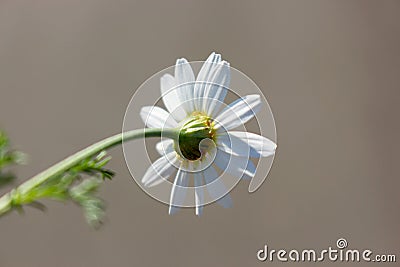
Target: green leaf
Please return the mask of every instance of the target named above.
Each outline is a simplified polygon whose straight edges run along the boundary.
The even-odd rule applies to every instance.
[[[105,179],[110,179],[114,176],[114,172],[104,167],[110,161],[111,157],[106,157],[106,152],[102,151],[97,155],[84,159],[64,172],[60,174],[49,177],[46,181],[31,189],[26,192],[22,193],[17,189],[12,192],[13,206],[22,209],[22,205],[31,205],[44,211],[44,205],[38,200],[49,199],[60,201],[66,201],[70,200],[82,207],[86,219],[89,224],[95,227],[101,225],[105,213],[104,209],[105,205],[101,199],[97,197],[97,192]]]
[[[23,164],[27,161],[27,157],[24,153],[17,151],[11,150],[8,138],[4,132],[0,131],[0,188],[4,186],[9,185],[15,181],[16,177],[13,173],[4,171],[4,168],[10,167],[10,166]]]

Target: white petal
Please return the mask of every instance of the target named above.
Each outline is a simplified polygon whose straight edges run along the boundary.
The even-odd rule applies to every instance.
[[[222,171],[230,174],[235,177],[240,178],[244,178],[254,177],[256,169],[253,163],[249,159],[245,157],[241,157],[233,156],[222,151],[218,150],[217,154],[215,158],[215,163]]]
[[[151,128],[173,128],[177,126],[177,123],[168,112],[161,108],[156,106],[146,106],[141,109],[140,114],[141,117],[143,121],[146,125],[147,126]]]
[[[190,65],[187,60],[182,58],[177,60],[175,67],[175,75],[176,89],[180,103],[188,116],[190,114],[195,110],[194,103],[194,91],[195,77],[192,69]]]
[[[248,132],[230,131],[229,130],[229,134],[232,138],[232,136],[239,138],[249,145],[255,151],[262,157],[266,157],[270,156],[274,154],[277,146],[274,142],[267,138],[257,134]]]
[[[197,77],[196,82],[194,87],[195,107],[198,110],[204,111],[202,109],[203,105],[202,103],[205,96],[206,87],[208,82],[212,82],[212,76],[218,63],[221,61],[221,55],[214,52],[207,58],[207,59],[202,66]]]
[[[172,174],[176,169],[171,162],[172,161],[176,161],[176,157],[177,156],[172,153],[169,154],[158,159],[148,168],[142,179],[142,182],[145,186],[150,187],[160,184],[162,182],[167,180]]]
[[[214,119],[218,122],[215,128],[220,128],[221,126],[227,130],[235,128],[245,123],[255,116],[255,115],[260,109],[262,104],[261,99],[259,95],[248,95],[233,102],[223,109],[221,113]]]
[[[187,116],[186,112],[183,108],[179,99],[177,90],[176,89],[176,85],[175,80],[173,76],[169,74],[166,74],[161,77],[160,82],[161,94],[163,102],[167,109],[171,114],[174,118],[178,122],[182,120]]]
[[[168,154],[174,151],[173,145],[174,143],[175,142],[171,139],[166,139],[161,141],[156,144],[156,149],[159,154],[162,155]]]
[[[174,182],[171,192],[170,199],[169,214],[175,214],[178,209],[184,205],[184,203],[187,191],[188,182],[189,174],[180,168],[177,173]]]
[[[226,208],[231,207],[232,205],[232,200],[228,193],[229,193],[226,187],[220,179],[218,174],[213,166],[209,166],[205,171],[204,169],[204,176],[207,190],[211,198],[216,199],[218,198],[217,203]]]
[[[199,172],[195,172],[194,175],[195,196],[195,209],[196,215],[200,216],[202,213],[204,205],[204,189],[202,186],[204,185],[204,181],[203,174]]]
[[[217,114],[224,100],[227,93],[230,81],[230,67],[228,62],[222,61],[216,65],[213,72],[210,80],[206,87],[204,95],[205,99],[203,103],[203,111],[210,116],[213,117]]]
[[[256,167],[252,161],[250,160],[247,161],[247,166],[245,172],[242,177],[242,179],[246,179],[244,180],[250,179],[255,176],[256,171]]]
[[[229,154],[236,156],[245,157],[245,158],[250,157],[260,157],[259,153],[257,153],[257,151],[251,147],[249,145],[246,141],[234,135],[229,134],[232,132],[226,132],[223,134],[221,134],[217,136],[217,148]]]

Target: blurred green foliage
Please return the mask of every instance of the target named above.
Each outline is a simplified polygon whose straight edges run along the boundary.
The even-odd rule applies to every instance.
[[[26,192],[21,192],[18,187],[12,190],[9,194],[11,201],[11,209],[16,209],[21,211],[25,205],[29,205],[33,207],[45,210],[45,206],[41,201],[46,199],[50,199],[60,201],[72,201],[78,205],[83,209],[86,220],[91,226],[96,227],[100,226],[105,215],[104,202],[97,196],[97,192],[100,186],[104,181],[113,177],[114,173],[110,170],[104,167],[110,161],[111,157],[107,157],[106,152],[103,151],[93,157],[89,157],[79,162],[72,167],[59,174],[50,177],[44,182],[30,189]],[[9,146],[9,141],[4,132],[0,132],[0,186],[11,183],[16,178],[11,172],[3,172],[5,167],[24,162],[26,157],[23,153],[11,150]]]
[[[7,171],[8,167],[15,165],[22,164],[26,162],[26,155],[22,152],[11,150],[8,137],[3,131],[0,131],[0,188],[7,185],[11,184],[17,178],[14,174],[8,170]]]

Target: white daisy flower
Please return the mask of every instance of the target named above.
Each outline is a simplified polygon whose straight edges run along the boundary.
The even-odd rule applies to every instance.
[[[196,215],[200,215],[205,204],[205,189],[208,195],[224,207],[230,207],[232,203],[228,190],[220,178],[220,172],[225,172],[237,178],[253,177],[257,169],[250,158],[268,157],[275,153],[276,145],[273,141],[254,133],[233,130],[253,118],[260,109],[262,103],[259,95],[248,95],[240,98],[227,106],[223,106],[224,100],[227,94],[230,81],[230,67],[228,62],[221,60],[220,54],[212,53],[203,65],[196,78],[190,65],[186,59],[177,59],[174,76],[166,73],[161,79],[161,93],[164,104],[168,111],[156,106],[142,107],[140,114],[147,127],[154,128],[165,128],[177,129],[177,138],[161,140],[155,148],[162,156],[152,164],[142,178],[142,183],[149,187],[157,185],[173,177],[173,184],[170,196],[169,214],[173,214],[178,208],[184,206],[188,186],[192,183],[194,187],[195,207]]]

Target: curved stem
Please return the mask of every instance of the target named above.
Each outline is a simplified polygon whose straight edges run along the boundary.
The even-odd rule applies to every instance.
[[[150,137],[161,137],[161,136],[177,140],[179,131],[175,129],[144,128],[146,129],[139,129],[115,135],[102,140],[70,156],[26,181],[14,190],[18,190],[19,193],[23,194],[45,182],[52,177],[61,174],[74,166],[86,158],[96,155],[102,151],[110,148],[123,142],[136,139]],[[4,214],[10,210],[12,206],[12,202],[11,191],[0,198],[0,216]]]

